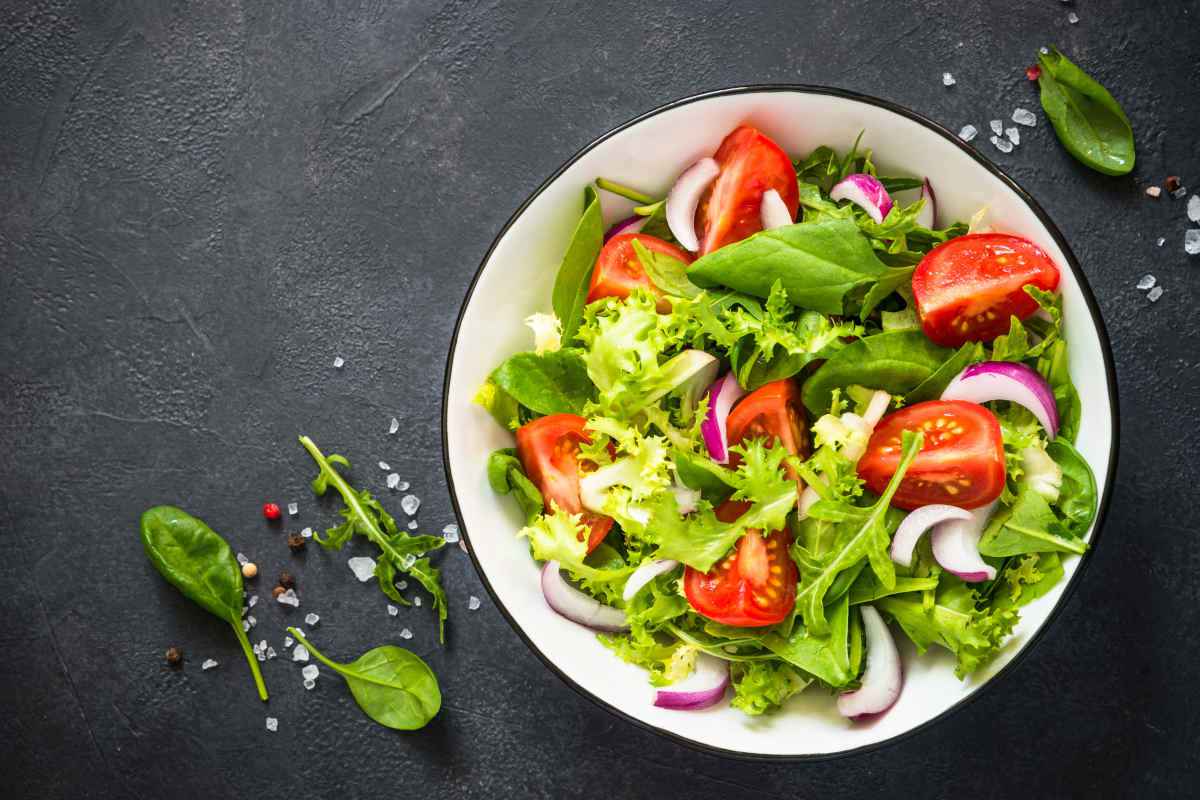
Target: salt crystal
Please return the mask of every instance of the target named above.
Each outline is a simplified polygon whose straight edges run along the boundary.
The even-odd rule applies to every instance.
[[[459,542],[460,537],[460,533],[458,525],[452,523],[447,525],[443,529],[443,535],[446,542],[451,544]]]
[[[394,617],[398,615],[399,609],[395,605],[389,604],[387,606],[387,611],[388,615]]]
[[[315,680],[304,680],[303,685],[306,690],[311,690],[315,688]]]
[[[411,630],[407,628],[403,628],[399,635],[403,639],[410,639],[414,636]]]
[[[1184,246],[1185,252],[1190,255],[1195,255],[1200,254],[1200,229],[1190,229],[1185,232]]]
[[[998,150],[1003,153],[1011,153],[1013,149],[1013,145],[1009,140],[1001,139],[997,136],[992,136],[989,140],[996,148]]]
[[[1019,130],[1015,127],[1010,127],[1005,130],[1005,134],[1010,142],[1015,146],[1020,144],[1020,135]]]
[[[313,535],[313,531],[311,527],[305,527],[301,532],[301,536],[306,539],[310,539]]]
[[[1189,199],[1187,206],[1187,217],[1193,222],[1200,223],[1200,195],[1194,193]]]
[[[396,473],[390,473],[386,479],[386,484],[389,489],[395,490],[400,482],[400,476]]]
[[[1069,13],[1067,19],[1070,24],[1076,24],[1079,22],[1079,18],[1077,14],[1073,11]]]
[[[247,626],[245,630],[249,630],[249,628],[253,627],[257,624],[257,620],[253,615],[249,615],[244,621]]]
[[[214,668],[218,666],[218,662],[216,660],[209,658],[204,661],[201,666],[202,670],[206,671]]]
[[[239,552],[236,554],[236,558],[240,566],[241,565],[245,565],[249,560],[245,554]]]
[[[242,624],[244,632],[248,632],[251,626],[248,619],[243,619]]]
[[[468,608],[471,612],[480,608],[481,602],[479,598],[473,595],[469,597],[468,604]]]
[[[297,644],[292,653],[292,660],[296,662],[308,662],[310,657],[309,652],[303,644]]]
[[[959,133],[960,138],[967,142],[969,142],[977,136],[978,132],[977,128],[970,124],[963,126]]]
[[[267,731],[273,732],[277,731],[278,727],[278,719],[273,717],[266,717],[265,723]]]
[[[955,85],[956,81],[952,74],[949,72],[944,72],[942,76],[942,81],[943,85],[948,87]]]
[[[376,566],[376,562],[372,558],[359,556],[350,558],[347,563],[357,579],[361,582],[367,582],[373,578]]]
[[[292,636],[289,635],[284,637],[283,643],[284,647],[291,647],[294,642],[294,640]]]
[[[266,660],[266,656],[265,652],[255,649],[255,655],[258,661],[263,662]]]
[[[1002,121],[998,119],[994,119],[989,122],[989,125],[994,134],[998,136],[1002,134],[1003,130],[1003,125]]]
[[[297,502],[292,502],[287,505],[287,509],[290,516],[294,516],[298,514],[299,507]]]
[[[247,607],[252,607],[256,605],[259,599],[257,595],[254,595],[249,598]]]
[[[1039,48],[1039,52],[1044,55],[1048,55],[1050,51],[1048,47],[1045,46],[1041,46],[1043,47]]]
[[[266,657],[269,659],[274,659],[277,655],[277,651],[272,647],[268,647],[266,651]]]
[[[1014,123],[1032,127],[1036,125],[1036,115],[1032,112],[1026,109],[1018,107],[1013,112],[1011,118]]]
[[[1158,247],[1162,247],[1165,243],[1165,237],[1159,237],[1156,242],[1156,243]]]
[[[1187,188],[1182,186],[1170,193],[1173,199],[1182,199],[1187,193]]]
[[[414,596],[413,601],[414,606],[419,607],[421,607],[422,603],[422,601],[420,597],[415,597]]]
[[[388,431],[388,435],[392,435],[396,434],[399,428],[399,423],[397,418],[393,417],[391,420]]]
[[[407,491],[410,487],[409,482],[401,481],[395,488],[399,491]]]
[[[1145,193],[1149,196],[1154,198],[1158,198],[1161,194],[1161,188],[1158,186],[1151,186],[1146,188]]]
[[[301,674],[305,680],[315,680],[319,675],[319,667],[314,664],[308,664],[302,668]]]
[[[408,494],[403,497],[401,501],[401,507],[404,513],[410,516],[415,516],[420,506],[420,499],[416,495]]]
[[[1139,290],[1146,290],[1152,288],[1156,282],[1155,276],[1151,274],[1144,275],[1137,283],[1136,286]]]
[[[340,369],[344,366],[345,362],[342,357],[339,356],[334,358],[333,365],[335,369]]]
[[[1147,297],[1151,302],[1157,302],[1163,294],[1165,290],[1160,286],[1156,286],[1148,292]]]
[[[400,563],[400,567],[405,570],[410,570],[417,560],[415,554],[408,553],[401,556]]]
[[[414,520],[409,522],[407,527],[411,530],[416,530],[419,526],[417,521]]]
[[[259,651],[265,652],[268,647],[268,642],[264,639],[259,642],[258,647]]]
[[[289,588],[276,598],[278,603],[294,607],[299,607],[300,601],[294,590]]]
[[[408,583],[406,580],[402,580],[395,583],[396,587],[400,590],[404,590],[408,587]]]
[[[312,627],[317,625],[321,618],[316,613],[310,612],[305,616],[304,621],[305,625]]]
[[[386,462],[381,460],[378,463],[379,468],[384,471],[390,471],[390,465]]]

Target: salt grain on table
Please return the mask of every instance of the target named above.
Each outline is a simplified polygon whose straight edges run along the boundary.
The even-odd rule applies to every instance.
[[[1200,254],[1200,229],[1191,229],[1185,232],[1184,245],[1185,252],[1190,255],[1195,255]]]
[[[1017,107],[1014,111],[1011,117],[1012,121],[1018,124],[1032,127],[1036,125],[1036,115],[1032,112],[1026,109]]]
[[[420,499],[416,495],[408,494],[403,497],[401,501],[401,506],[402,510],[406,515],[411,516],[416,514],[420,506]]]
[[[457,524],[447,524],[443,529],[443,535],[446,542],[452,544],[457,543],[460,538],[460,532]]]
[[[257,603],[259,599],[257,595],[254,595],[249,598],[248,602],[247,607],[254,607]]]
[[[283,643],[284,647],[291,647],[294,642],[294,638],[289,635],[284,637]]]
[[[248,627],[245,629],[248,630],[253,627],[257,624],[257,620],[253,615],[249,615],[244,621]]]
[[[386,484],[389,489],[394,490],[396,489],[400,481],[400,476],[396,473],[390,473],[386,479]]]
[[[205,671],[218,667],[218,663],[216,660],[209,658],[204,661],[201,666],[202,670]]]
[[[416,530],[419,526],[417,521],[414,520],[409,522],[407,527],[411,530]]]
[[[1161,286],[1157,286],[1148,291],[1147,298],[1152,302],[1157,302],[1164,292],[1163,288]]]
[[[956,81],[952,74],[949,72],[944,72],[942,76],[942,82],[944,86],[949,87],[955,85]]]
[[[396,487],[398,491],[407,491],[410,487],[410,482],[402,481]]]
[[[293,607],[300,607],[300,600],[293,589],[288,589],[276,598],[279,604],[286,605]]]
[[[273,732],[277,731],[278,727],[278,719],[273,717],[266,717],[265,723],[267,731]]]
[[[1162,247],[1165,243],[1165,237],[1161,237],[1159,238],[1158,238],[1156,243],[1158,247]]]
[[[386,462],[381,460],[378,463],[379,468],[384,472],[390,471],[390,465]]]
[[[1194,194],[1188,199],[1187,210],[1187,217],[1193,222],[1200,223],[1200,195]]]
[[[989,140],[996,149],[1003,153],[1011,153],[1013,149],[1013,144],[1008,140],[999,138],[998,136],[992,136]]]
[[[313,531],[311,527],[305,527],[301,532],[301,536],[306,539],[310,539],[313,535]]]
[[[397,433],[399,428],[399,423],[397,418],[393,417],[391,420],[388,431],[388,435],[393,435]]]
[[[292,660],[295,662],[308,662],[310,658],[309,652],[303,644],[297,644],[292,653]]]
[[[473,595],[469,597],[468,604],[468,608],[470,611],[474,611],[480,608],[481,602],[479,598]]]
[[[347,563],[357,579],[361,582],[367,582],[373,578],[376,566],[376,562],[372,558],[359,556],[348,559]]]
[[[243,619],[242,622],[244,632],[249,632],[251,625],[247,619]]]
[[[339,356],[334,358],[333,365],[335,369],[340,369],[344,366],[345,362],[342,357]]]
[[[272,647],[268,647],[266,651],[266,655],[267,659],[273,659],[277,657],[277,651]]]
[[[236,554],[236,558],[240,566],[241,565],[245,565],[249,560],[245,554],[239,552]]]
[[[1003,125],[1002,121],[998,119],[994,119],[989,122],[989,125],[994,134],[998,136],[1003,133]]]
[[[422,603],[422,601],[420,597],[415,597],[414,596],[413,601],[414,606],[419,607],[421,607]]]
[[[304,680],[303,685],[306,690],[311,690],[315,688],[315,680]]]
[[[304,621],[305,625],[312,627],[318,624],[320,617],[315,613],[310,612],[305,616]]]
[[[299,507],[297,502],[292,502],[288,504],[287,509],[290,516],[294,516],[298,514]]]
[[[400,633],[399,636],[403,639],[407,640],[412,638],[413,634],[411,630],[407,628],[403,628]]]
[[[978,132],[977,128],[974,126],[970,124],[963,126],[959,133],[960,138],[965,142],[969,142],[977,136]]]
[[[1020,144],[1020,135],[1019,130],[1015,127],[1010,127],[1005,130],[1005,134],[1009,141],[1015,146]]]
[[[1079,18],[1077,14],[1073,11],[1068,13],[1067,19],[1070,24],[1076,24],[1079,22]]]
[[[387,611],[388,615],[394,617],[398,615],[399,609],[395,606],[391,604],[387,604]]]
[[[319,674],[319,667],[314,664],[308,664],[302,668],[301,675],[306,680],[311,680],[315,681]]]
[[[1156,282],[1155,276],[1151,274],[1148,274],[1144,276],[1137,282],[1136,287],[1141,290],[1146,290],[1152,288]]]
[[[403,580],[396,582],[396,586],[399,590],[403,590],[407,589],[408,585],[407,580]]]

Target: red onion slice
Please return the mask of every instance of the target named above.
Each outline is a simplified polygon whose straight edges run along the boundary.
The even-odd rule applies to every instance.
[[[727,432],[727,419],[733,406],[747,392],[738,384],[735,374],[731,371],[712,385],[709,390],[708,412],[701,426],[701,432],[710,456],[717,464],[727,464],[729,459]]]
[[[864,627],[866,650],[866,664],[859,689],[839,695],[837,701],[838,710],[842,715],[851,719],[859,719],[883,713],[892,707],[898,698],[903,685],[903,672],[899,654],[893,638],[881,615],[870,605],[859,606]]]
[[[848,200],[864,209],[875,223],[881,223],[893,207],[893,202],[882,183],[876,177],[862,173],[850,175],[834,186],[829,195],[835,201]]]
[[[926,200],[925,204],[917,215],[916,224],[922,227],[930,229],[934,229],[936,224],[936,198],[928,178],[925,178],[920,194],[920,199]]]
[[[721,169],[713,158],[704,158],[694,164],[681,174],[668,194],[666,201],[666,220],[671,233],[682,247],[693,252],[699,250],[699,243],[695,228],[695,215],[701,196],[710,183],[716,178]]]
[[[602,241],[606,243],[613,237],[622,234],[630,234],[639,232],[646,223],[648,217],[637,215],[633,215],[614,224],[605,234]]]
[[[988,505],[971,511],[967,520],[952,519],[934,527],[931,537],[934,557],[941,566],[967,583],[975,583],[992,580],[996,577],[996,569],[984,561],[978,550],[979,540],[990,516],[999,501],[994,501]]]
[[[570,585],[562,576],[558,562],[553,560],[545,563],[541,573],[541,587],[547,603],[556,613],[572,621],[595,630],[610,632],[622,631],[628,628],[625,613],[618,609],[604,605]]]
[[[672,570],[678,566],[678,561],[667,559],[661,560],[649,560],[641,564],[630,576],[624,588],[622,596],[626,603],[630,602],[638,592],[655,578]]]
[[[763,193],[760,206],[760,221],[763,229],[768,230],[793,224],[794,220],[785,202],[776,189],[770,189]]]
[[[1059,425],[1057,408],[1053,393],[1045,379],[1033,369],[1021,363],[993,361],[974,364],[966,367],[948,386],[941,396],[942,400],[961,400],[981,404],[996,400],[1015,402],[1025,407],[1034,414],[1051,439],[1056,436]]]
[[[713,705],[721,700],[730,682],[728,663],[705,653],[698,653],[693,674],[669,687],[657,690],[654,703],[657,707],[679,710],[699,710]]]
[[[906,567],[911,566],[913,553],[918,540],[925,531],[938,524],[952,520],[972,520],[971,512],[957,507],[941,504],[933,504],[914,509],[900,524],[893,538],[890,553],[892,561]]]

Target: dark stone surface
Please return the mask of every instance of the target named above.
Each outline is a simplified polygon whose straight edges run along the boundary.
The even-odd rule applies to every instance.
[[[1183,254],[1184,203],[1145,198],[1142,188],[1172,172],[1200,189],[1200,11],[1195,2],[828,2],[755,10],[746,4],[436,3],[6,3],[0,15],[0,795],[7,797],[260,797],[381,795],[432,797],[1194,796],[1200,774],[1197,646],[1196,363],[1198,260]],[[1121,469],[1106,532],[1083,581],[1032,657],[935,729],[879,751],[825,763],[756,765],[698,753],[621,722],[574,693],[538,663],[489,602],[468,614],[468,595],[486,596],[467,559],[455,549],[441,558],[452,606],[448,646],[438,648],[428,607],[389,618],[379,591],[351,580],[342,557],[312,551],[295,558],[258,511],[263,500],[300,501],[302,514],[283,528],[331,523],[334,511],[309,497],[310,461],[294,440],[301,431],[356,460],[358,481],[382,492],[384,458],[424,498],[420,518],[433,531],[452,520],[441,464],[439,426],[442,369],[455,314],[482,253],[518,203],[577,148],[631,116],[693,92],[751,82],[822,82],[888,98],[956,128],[1038,105],[1022,71],[1043,43],[1058,43],[1113,91],[1133,119],[1139,151],[1134,175],[1114,180],[1089,172],[1066,156],[1043,119],[1011,156],[976,143],[1043,203],[1074,247],[1098,296],[1115,345],[1123,414]],[[143,559],[135,532],[139,512],[161,501],[192,508],[261,565],[260,593],[282,567],[296,572],[304,605],[296,612],[260,603],[255,634],[279,647],[282,625],[313,609],[324,617],[314,636],[332,655],[350,657],[407,627],[442,681],[446,705],[426,731],[403,736],[367,722],[334,676],[305,693],[292,662],[267,662],[270,706],[260,704],[229,631],[169,588]],[[1149,270],[1167,291],[1154,306],[1133,285]],[[167,670],[161,654],[171,644],[187,651],[183,671]],[[399,437],[384,433],[393,414],[402,422]],[[277,734],[263,730],[267,713],[281,720]]]

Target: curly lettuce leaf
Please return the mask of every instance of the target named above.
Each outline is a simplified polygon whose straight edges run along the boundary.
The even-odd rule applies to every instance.
[[[528,539],[534,559],[540,561],[557,561],[562,569],[584,589],[601,602],[612,604],[619,603],[624,584],[634,568],[629,566],[615,567],[611,566],[597,567],[586,564],[589,527],[582,521],[582,514],[572,514],[556,506],[553,512],[544,514],[520,530],[517,535]]]
[[[757,716],[777,709],[792,696],[804,690],[811,682],[786,663],[779,661],[743,661],[730,664],[731,682],[734,692],[731,705],[751,716]]]

